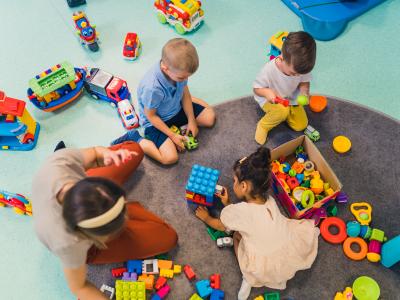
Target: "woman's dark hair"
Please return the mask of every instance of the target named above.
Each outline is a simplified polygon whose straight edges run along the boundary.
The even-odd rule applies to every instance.
[[[79,181],[71,188],[67,191],[63,200],[63,217],[66,223],[68,230],[72,232],[82,231],[90,234],[102,236],[117,232],[122,228],[125,220],[125,207],[117,217],[109,223],[97,228],[85,229],[78,227],[79,222],[96,217],[106,212],[113,207],[121,196],[125,196],[125,191],[118,185],[107,179],[99,177],[88,177]]]
[[[314,39],[311,35],[306,32],[302,31],[296,32],[290,32],[283,44],[282,49],[282,53],[283,59],[291,64],[296,72],[300,74],[306,74],[310,72],[314,67],[316,59],[316,43]]]
[[[259,196],[267,200],[268,193],[271,183],[271,160],[270,149],[263,147],[259,147],[256,152],[245,158],[239,160],[235,163],[233,168],[239,182],[245,181],[249,181],[252,185],[252,189],[250,193],[252,197]]]

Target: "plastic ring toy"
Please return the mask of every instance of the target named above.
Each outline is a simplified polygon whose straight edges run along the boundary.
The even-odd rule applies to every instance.
[[[351,140],[346,137],[341,135],[334,138],[333,143],[333,147],[336,152],[340,153],[344,153],[348,152],[351,148]]]
[[[306,161],[304,164],[304,169],[309,172],[310,172],[314,171],[314,163],[311,161]]]
[[[326,108],[327,104],[327,98],[323,96],[320,96],[314,95],[310,97],[309,104],[309,108],[314,112],[320,112],[324,110]]]
[[[310,190],[306,190],[302,193],[301,198],[301,203],[304,208],[307,208],[312,207],[315,201],[315,197],[314,193]]]
[[[351,259],[357,261],[364,259],[367,256],[368,248],[367,244],[362,238],[358,237],[349,237],[344,241],[343,246],[343,250],[346,256]],[[351,244],[356,244],[360,246],[360,251],[356,252],[351,249]]]
[[[347,237],[346,226],[345,222],[341,219],[337,217],[329,217],[325,219],[324,219],[320,227],[320,232],[323,238],[328,242],[334,244],[339,244],[343,242]],[[338,233],[334,234],[330,233],[329,229],[332,225],[338,229]]]

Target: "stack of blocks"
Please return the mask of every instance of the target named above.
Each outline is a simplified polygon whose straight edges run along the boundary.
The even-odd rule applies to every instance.
[[[220,173],[218,170],[210,168],[195,164],[192,168],[190,176],[186,186],[186,200],[194,203],[199,204],[206,206],[212,206],[214,202],[214,193],[216,192],[216,188],[218,180]]]

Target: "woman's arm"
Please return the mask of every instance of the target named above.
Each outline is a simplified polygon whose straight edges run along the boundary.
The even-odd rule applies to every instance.
[[[108,148],[100,146],[97,146],[89,148],[81,149],[83,157],[84,166],[85,170],[93,168],[101,167],[115,164],[117,167],[128,160],[132,159],[132,155],[138,156],[138,153],[124,149],[115,150],[111,150]]]
[[[109,299],[92,284],[86,280],[87,268],[86,263],[79,268],[75,269],[64,268],[64,273],[69,287],[72,293],[77,296],[78,299],[83,300],[104,300]]]

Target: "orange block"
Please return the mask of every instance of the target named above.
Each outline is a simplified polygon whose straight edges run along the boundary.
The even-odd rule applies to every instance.
[[[173,263],[172,261],[168,260],[158,260],[158,268],[161,269],[172,269]]]
[[[145,288],[148,290],[152,290],[153,288],[155,278],[154,275],[148,274],[143,274],[139,276],[138,281],[141,281],[145,283]]]

